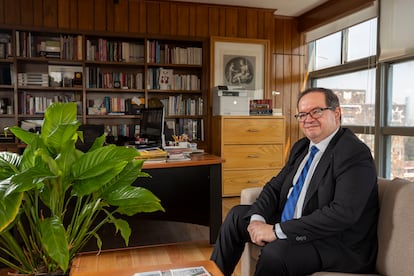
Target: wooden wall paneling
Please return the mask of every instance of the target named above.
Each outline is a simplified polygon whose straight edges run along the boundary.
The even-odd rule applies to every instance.
[[[4,5],[4,20],[5,24],[13,25],[17,25],[20,24],[21,20],[20,15],[20,9],[19,5],[16,5],[16,0],[5,0]]]
[[[265,12],[263,21],[264,23],[264,34],[263,38],[268,39],[272,39],[273,41],[275,34],[275,24],[273,12]]]
[[[147,28],[146,33],[151,34],[159,34],[160,24],[159,26],[160,10],[160,4],[153,2],[150,1],[145,3],[146,4],[147,24],[146,22]]]
[[[139,22],[140,14],[140,6],[139,2],[135,1],[129,1],[128,14],[128,28],[129,32],[135,33],[139,33],[140,31],[140,20]]]
[[[247,9],[246,14],[246,22],[247,20],[246,27],[246,37],[249,38],[256,38],[258,30],[258,22],[259,18],[257,10],[251,9]]]
[[[301,38],[300,40],[301,35],[298,31],[298,21],[295,19],[290,19],[289,24],[290,22],[290,26],[292,45],[292,54],[297,55],[301,55],[303,54],[301,50],[301,42],[302,44]]]
[[[225,36],[230,37],[237,37],[238,35],[238,10],[239,9],[235,8],[226,7],[225,10]]]
[[[70,24],[69,28],[72,29],[78,29],[79,16],[78,13],[78,1],[68,0],[70,3],[70,10],[68,11],[69,15],[69,20]],[[91,16],[94,17],[93,13]]]
[[[114,25],[113,30],[116,32],[129,32],[129,11],[128,13],[129,7],[129,0],[118,0],[118,2],[113,4],[113,15]]]
[[[107,25],[107,21],[106,10],[107,10],[106,6],[106,1],[100,0],[95,0],[96,4],[94,5],[93,22],[93,30],[96,31],[106,31]],[[78,5],[82,5],[79,3],[85,1],[83,0],[78,0]],[[89,2],[93,4],[94,0],[89,0]]]
[[[210,8],[208,6],[204,5],[200,5],[196,7],[196,13],[195,11],[196,16],[195,21],[195,36],[202,37],[208,37],[209,35],[209,24],[210,20],[209,13]]]
[[[76,1],[64,0],[59,0],[58,3],[57,9],[58,11],[58,20],[57,24],[58,28],[68,29],[72,26],[70,26],[71,16],[71,3],[76,3]]]
[[[139,19],[139,32],[142,33],[146,33],[147,29],[147,18],[146,7],[146,3],[143,1],[139,1],[140,10]]]
[[[209,36],[219,36],[220,30],[220,12],[218,7],[209,7],[208,10],[208,24]]]
[[[220,8],[219,11],[219,36],[226,36],[226,29],[227,31],[226,22],[226,9],[222,8]]]
[[[32,26],[33,24],[33,0],[20,0],[20,8],[21,6],[20,13],[21,23],[19,24],[26,26]]]
[[[160,2],[160,16],[159,20],[160,28],[160,34],[167,35],[171,33],[171,14],[170,3],[164,2]]]
[[[196,6],[192,5],[190,5],[189,8],[189,31],[188,33],[190,37],[192,37],[196,36],[196,26],[197,19],[196,14],[197,16],[196,11],[197,11]]]
[[[49,28],[55,28],[58,24],[58,0],[43,0],[43,26]]]
[[[176,21],[177,23],[177,35],[182,36],[189,36],[190,32],[189,31],[189,25],[193,22],[190,22],[190,10],[189,6],[185,5],[177,5]]]
[[[286,54],[292,54],[292,38],[291,29],[291,25],[288,20],[283,20],[283,53]]]
[[[276,18],[275,21],[275,32],[274,47],[273,52],[278,54],[282,54],[283,52],[284,43],[283,38],[284,29],[283,28],[284,24],[284,20],[280,18]]]
[[[5,20],[5,0],[0,0],[0,24],[4,24],[6,23]]]
[[[77,9],[78,17],[78,29],[83,30],[94,30],[95,20],[101,20],[105,18],[105,13],[101,13],[101,6],[105,7],[105,1],[101,1],[99,2],[103,2],[97,5],[95,5],[94,0],[79,0],[77,1],[78,5]],[[91,14],[91,11],[95,12]]]
[[[38,1],[33,0],[33,26],[39,27],[43,27],[43,15],[44,17],[43,10],[43,1],[36,0]]]
[[[171,29],[170,35],[177,35],[177,27],[178,29],[177,20],[178,13],[177,8],[177,4],[171,4],[170,9],[171,16],[170,19],[170,31]]]
[[[238,37],[246,38],[247,34],[247,15],[246,8],[238,8],[238,22],[237,26]]]
[[[265,31],[265,27],[268,22],[265,22],[265,15],[263,11],[261,10],[259,10],[258,13],[258,27],[257,31],[256,38],[265,38],[265,34],[264,36]]]
[[[114,8],[115,2],[114,4],[113,0],[105,0],[106,4],[106,31],[113,32],[115,27],[114,26],[115,22],[114,17],[115,16],[114,12]],[[100,0],[96,0],[94,1],[98,1]]]

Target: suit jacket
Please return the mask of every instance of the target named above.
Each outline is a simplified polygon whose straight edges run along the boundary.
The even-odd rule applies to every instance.
[[[354,135],[349,129],[340,128],[329,144],[322,156],[314,172],[306,194],[301,218],[280,223],[281,228],[287,236],[287,240],[292,243],[303,243],[312,242],[320,255],[324,271],[359,272],[371,272],[375,270],[375,266],[377,251],[377,225],[379,209],[376,168],[369,148]],[[293,178],[301,162],[307,153],[310,142],[307,138],[303,138],[293,145],[288,162],[278,175],[272,178],[264,187],[262,192],[252,207],[248,215],[257,214],[262,215],[268,223],[275,223],[280,222],[280,217],[286,201],[288,192],[292,185]]]

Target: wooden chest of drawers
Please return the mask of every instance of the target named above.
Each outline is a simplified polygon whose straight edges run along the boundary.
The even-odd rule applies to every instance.
[[[212,139],[212,153],[221,156],[224,161],[222,165],[223,196],[239,196],[242,189],[250,187],[255,187],[264,185],[269,179],[277,174],[284,164],[285,140],[285,118],[282,116],[213,116]]]

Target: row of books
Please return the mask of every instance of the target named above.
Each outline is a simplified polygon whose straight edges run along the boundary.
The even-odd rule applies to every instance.
[[[48,73],[42,73],[29,72],[25,73],[18,73],[18,85],[21,86],[37,86],[48,87],[49,85],[49,77]]]
[[[201,97],[191,98],[186,98],[181,94],[174,96],[170,96],[161,100],[165,108],[165,114],[169,116],[180,115],[203,115],[204,106],[204,102]]]
[[[134,73],[128,72],[114,72],[102,71],[102,69],[98,67],[87,67],[85,71],[86,73],[85,77],[86,79],[86,88],[111,88],[134,89],[143,89],[143,73],[139,72]]]
[[[271,115],[273,114],[273,110],[272,99],[253,99],[255,100],[250,100],[249,108],[250,110],[249,111],[250,115]]]
[[[112,41],[100,38],[96,40],[87,40],[86,47],[86,60],[91,61],[101,61],[124,62],[144,62],[144,44],[140,43],[136,43],[120,41]]]
[[[166,119],[166,124],[168,128],[174,130],[175,135],[179,135],[186,134],[190,141],[196,140],[203,141],[204,141],[204,120],[202,119],[197,119],[181,118],[179,119]]]
[[[114,139],[117,137],[122,136],[131,138],[135,137],[139,134],[140,126],[136,124],[119,124],[117,125],[105,125],[105,133],[107,137],[114,137]]]
[[[44,36],[30,32],[20,31],[16,31],[16,53],[18,57],[30,57],[28,58],[44,56],[50,58],[57,58],[67,60],[82,60],[83,53],[82,52],[82,35],[62,35],[53,37],[49,36]]]
[[[7,33],[0,33],[0,59],[5,59],[13,56],[12,51],[11,35]]]
[[[75,101],[74,95],[70,94],[66,94],[54,95],[46,96],[34,95],[24,92],[19,94],[20,99],[19,104],[19,109],[20,114],[31,115],[39,114],[43,114],[49,105],[50,106],[54,102],[71,102]],[[81,113],[81,110],[78,110],[78,113]],[[81,108],[79,104],[78,109]]]
[[[162,44],[157,40],[152,41],[148,40],[147,43],[147,63],[170,64],[179,64],[202,65],[202,47],[184,47],[172,46],[167,44]]]
[[[105,96],[102,98],[88,99],[88,115],[124,115],[128,114],[132,115],[136,115],[140,113],[139,109],[144,106],[141,104],[137,104],[136,101],[131,98],[120,97],[114,96],[116,97]]]
[[[200,78],[196,75],[190,74],[186,74],[174,73],[173,69],[155,68],[150,68],[147,72],[147,89],[172,90],[200,90],[201,85]]]

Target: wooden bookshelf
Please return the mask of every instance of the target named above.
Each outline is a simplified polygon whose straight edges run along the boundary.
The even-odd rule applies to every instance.
[[[0,50],[5,49],[0,59],[1,76],[0,81],[0,104],[4,102],[4,110],[0,107],[0,128],[19,124],[24,120],[42,120],[45,109],[54,101],[77,102],[79,119],[84,124],[103,124],[108,134],[122,141],[133,140],[139,130],[140,108],[163,104],[166,111],[166,121],[177,135],[185,133],[202,148],[207,149],[208,92],[207,67],[207,40],[194,38],[137,36],[128,34],[106,33],[101,34],[84,32],[68,33],[15,28],[11,29],[0,29]]]

